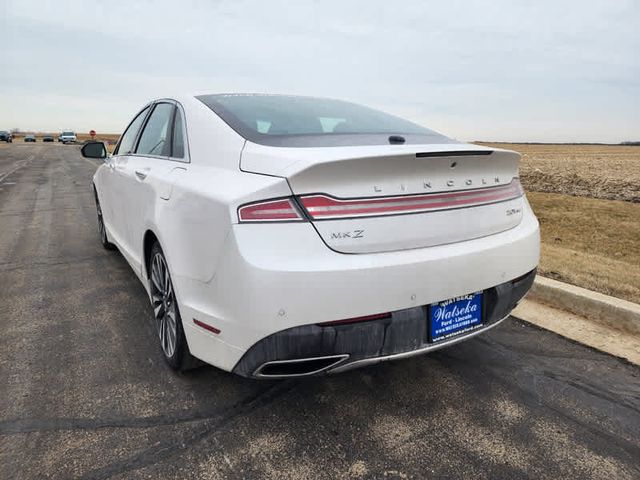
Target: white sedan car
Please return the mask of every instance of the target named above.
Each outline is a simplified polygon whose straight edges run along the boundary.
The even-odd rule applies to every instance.
[[[85,157],[105,159],[93,179],[102,244],[107,248],[118,247],[149,293],[162,352],[171,367],[183,370],[198,364],[196,359],[250,378],[278,378],[328,373],[432,351],[475,336],[501,323],[531,287],[539,258],[539,227],[518,180],[519,153],[462,143],[395,116],[344,101],[299,96],[222,94],[158,99],[145,106],[128,126],[111,156],[99,141],[83,146]]]

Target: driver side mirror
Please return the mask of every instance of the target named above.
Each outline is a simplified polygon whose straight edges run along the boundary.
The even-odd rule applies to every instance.
[[[86,158],[90,158],[103,159],[107,158],[107,150],[106,145],[102,142],[92,141],[85,144],[81,149],[81,154]]]

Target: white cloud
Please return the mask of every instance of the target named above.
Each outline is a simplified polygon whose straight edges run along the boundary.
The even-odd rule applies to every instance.
[[[5,0],[0,27],[0,41],[8,53],[0,62],[0,119],[2,128],[49,129],[68,127],[119,132],[141,104],[151,97],[174,91],[259,91],[321,95],[353,100],[406,116],[458,138],[544,141],[617,141],[640,137],[640,34],[640,1],[468,1],[426,2],[419,0],[389,1],[193,1],[77,2]]]

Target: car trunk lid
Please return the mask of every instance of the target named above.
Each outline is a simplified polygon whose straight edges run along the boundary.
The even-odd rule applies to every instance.
[[[519,154],[511,151],[464,144],[422,145],[400,145],[306,148],[283,148],[263,146],[248,142],[242,154],[241,167],[243,171],[286,177],[298,202],[327,246],[341,253],[373,253],[431,246],[462,241],[498,233],[514,227],[521,221],[523,206],[522,192],[517,178]]]

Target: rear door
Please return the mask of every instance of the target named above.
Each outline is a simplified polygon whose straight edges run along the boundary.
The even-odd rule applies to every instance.
[[[140,135],[135,152],[129,159],[126,172],[127,181],[126,192],[126,208],[129,219],[128,240],[134,260],[140,267],[142,260],[144,231],[156,225],[156,215],[163,210],[160,202],[165,202],[170,199],[176,178],[187,170],[188,164],[184,116],[182,110],[174,101],[161,101],[155,105]]]

